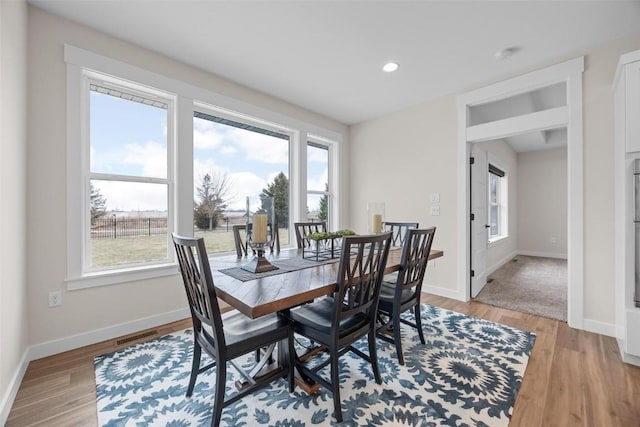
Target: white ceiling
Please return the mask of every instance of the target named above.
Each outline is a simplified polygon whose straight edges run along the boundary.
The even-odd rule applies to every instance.
[[[30,4],[239,83],[347,124],[357,123],[444,95],[458,93],[481,84],[580,54],[590,47],[640,31],[640,2],[608,1],[496,1],[264,1],[78,0],[29,0]],[[493,54],[501,48],[519,47],[519,52],[508,60],[496,60]],[[393,74],[382,73],[381,68],[388,59],[400,62],[400,69]]]

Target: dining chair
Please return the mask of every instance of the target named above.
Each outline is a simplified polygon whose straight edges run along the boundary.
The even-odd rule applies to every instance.
[[[399,363],[404,366],[404,361],[401,343],[401,336],[400,323],[406,324],[417,329],[421,343],[425,344],[421,321],[421,305],[420,301],[422,284],[436,228],[432,227],[427,229],[412,229],[408,230],[401,257],[400,266],[396,280],[392,282],[383,281],[381,288],[378,306],[378,337],[395,345]],[[401,317],[401,314],[412,309],[414,310],[415,324]]]
[[[248,255],[249,246],[247,238],[247,224],[242,224],[240,225],[234,225],[232,228],[236,252],[238,257],[242,257]],[[280,249],[279,228],[277,223],[272,226],[274,229],[274,238],[270,246],[271,253],[275,250],[279,253]],[[251,224],[249,224],[249,232],[251,228]],[[256,252],[252,250],[254,255]]]
[[[385,221],[384,224],[384,230],[392,232],[392,246],[402,246],[406,239],[408,230],[412,228],[419,228],[419,222],[395,222]]]
[[[298,222],[294,223],[294,227],[296,236],[297,247],[300,249],[306,248],[310,246],[310,242],[308,236],[313,233],[322,232],[326,232],[327,228],[326,221],[322,221],[318,222]]]
[[[327,359],[316,365],[313,360],[302,359],[296,355],[295,365],[303,379],[315,381],[332,392],[334,404],[334,416],[338,423],[342,421],[340,390],[339,358],[349,350],[371,364],[376,383],[381,384],[376,351],[376,314],[378,298],[390,247],[391,232],[374,235],[344,237],[339,265],[335,291],[333,295],[290,310],[289,316],[293,323],[295,333],[301,335],[326,348]],[[368,337],[368,355],[351,345],[364,336]],[[330,380],[324,378],[318,372],[330,364]]]
[[[223,408],[235,402],[256,390],[266,386],[276,379],[287,376],[290,393],[294,391],[294,359],[293,332],[290,320],[278,314],[266,315],[253,320],[237,311],[229,312],[222,317],[216,296],[216,292],[203,238],[192,238],[179,236],[174,233],[172,235],[192,318],[194,337],[192,365],[186,396],[191,397],[198,374],[216,366],[213,412],[211,426],[219,426]],[[254,375],[266,366],[269,358],[264,356],[249,374],[234,360],[240,356],[265,348],[272,350],[276,343],[285,346],[278,349],[280,367],[268,374],[258,378]],[[225,398],[227,361],[233,366],[247,383],[247,387]],[[213,359],[212,363],[200,368],[201,355],[203,350]]]

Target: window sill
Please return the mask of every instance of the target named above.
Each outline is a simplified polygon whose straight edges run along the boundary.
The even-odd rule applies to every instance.
[[[123,283],[147,279],[169,276],[174,275],[179,273],[177,264],[173,263],[167,263],[145,267],[97,272],[83,275],[85,276],[66,279],[67,287],[68,290],[76,290]]]
[[[490,247],[495,246],[504,242],[508,239],[509,236],[507,235],[503,235],[501,236],[497,236],[489,239],[488,243],[488,247]]]

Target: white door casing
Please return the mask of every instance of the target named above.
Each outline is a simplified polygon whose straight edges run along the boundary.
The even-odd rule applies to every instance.
[[[488,230],[487,226],[488,220],[488,167],[487,152],[479,148],[476,144],[472,144],[471,150],[473,161],[471,165],[471,211],[473,219],[471,222],[471,266],[473,273],[471,276],[471,297],[475,298],[486,284],[487,275],[486,264],[486,260],[488,244]]]
[[[523,131],[543,130],[563,126],[567,126],[568,188],[568,323],[573,328],[584,329],[584,272],[583,153],[582,110],[582,74],[584,70],[584,56],[465,93],[458,96],[458,169],[459,173],[458,190],[458,226],[460,241],[458,252],[459,267],[458,272],[458,291],[461,300],[469,300],[471,292],[469,284],[471,267],[470,252],[471,227],[469,225],[470,196],[469,185],[469,160],[471,143],[507,137]],[[560,82],[566,82],[566,107],[532,113],[525,116],[515,117],[488,124],[469,126],[469,107],[495,101],[548,86]]]

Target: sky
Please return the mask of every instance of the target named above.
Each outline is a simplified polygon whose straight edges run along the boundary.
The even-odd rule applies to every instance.
[[[91,91],[90,154],[91,172],[98,173],[167,178],[167,112],[163,109]],[[289,177],[289,141],[282,139],[194,117],[194,192],[205,173],[226,175],[230,183],[230,197],[228,201],[230,209],[245,209],[247,196],[256,197],[282,171]],[[106,198],[107,211],[128,211],[167,210],[166,186],[161,184],[137,183],[92,180],[92,184]],[[308,147],[308,189],[324,190],[328,174],[328,158],[326,150]],[[312,210],[318,206],[308,206]]]

